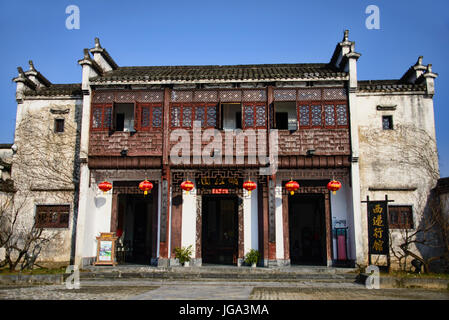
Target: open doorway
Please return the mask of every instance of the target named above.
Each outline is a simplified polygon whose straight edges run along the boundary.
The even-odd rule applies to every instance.
[[[291,264],[310,265],[327,265],[326,244],[325,209],[324,198],[324,194],[295,194],[289,198],[289,240]]]
[[[155,236],[153,228],[154,215],[153,196],[148,194],[148,196],[128,194],[120,194],[118,200],[118,225],[117,229],[121,233],[119,241],[123,244],[124,253],[123,262],[128,263],[144,264],[149,265],[151,261],[154,240]]]
[[[202,203],[202,262],[214,264],[236,264],[238,251],[238,197],[235,195],[224,196],[210,195],[204,195]]]

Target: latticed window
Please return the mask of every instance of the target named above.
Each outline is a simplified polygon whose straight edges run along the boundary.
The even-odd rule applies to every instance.
[[[190,107],[184,106],[182,109],[182,127],[191,127],[192,125],[192,108]]]
[[[347,127],[348,123],[348,119],[347,106],[343,104],[326,103],[326,104],[299,105],[298,108],[299,126],[303,128],[338,128]]]
[[[92,119],[91,126],[93,130],[104,130],[109,129],[111,128],[112,120],[112,106],[111,104],[108,104],[104,105],[93,105],[92,112]]]
[[[37,205],[36,208],[35,224],[37,228],[68,228],[69,224],[69,220],[70,206],[68,205]]]
[[[256,106],[256,126],[259,127],[265,126],[266,111],[265,106]]]
[[[311,125],[314,126],[321,126],[322,124],[322,110],[321,105],[312,105],[311,108]]]
[[[150,126],[150,107],[142,107],[141,116],[141,128],[149,128]]]
[[[252,106],[244,106],[244,126],[247,127],[253,127],[254,125],[254,107]]]
[[[171,126],[174,127],[179,127],[181,122],[180,123],[181,115],[181,107],[176,106],[172,106],[174,107],[171,107]]]
[[[244,118],[243,124],[244,122],[244,128],[246,128],[257,127],[255,128],[265,127],[266,123],[266,108],[265,104],[248,104],[243,106],[243,114]]]
[[[337,125],[340,126],[344,126],[348,125],[347,106],[345,105],[338,105],[336,106],[337,120]]]
[[[195,121],[199,121],[201,123],[201,127],[204,127],[206,122],[206,118],[205,107],[203,106],[197,106],[195,109]]]
[[[335,118],[335,109],[333,105],[325,105],[325,125],[328,126],[335,126],[336,121]]]
[[[306,105],[302,105],[300,106],[299,107],[299,120],[300,126],[304,127],[306,126],[310,126],[310,106]]]
[[[203,105],[195,106],[194,111],[194,119],[195,121],[199,121],[201,123],[201,127],[215,127],[216,125],[216,119],[217,107],[214,103],[213,105]]]
[[[157,128],[161,128],[162,126],[162,107],[160,106],[154,106],[152,109],[152,123],[153,127]]]
[[[138,108],[140,115],[140,125],[137,129],[142,130],[158,129],[162,128],[162,106],[159,104],[139,104]]]
[[[389,227],[393,229],[412,229],[413,227],[413,221],[412,206],[388,206],[389,212]]]
[[[216,106],[207,106],[207,126],[210,127],[214,127],[216,126],[217,118],[217,110]]]

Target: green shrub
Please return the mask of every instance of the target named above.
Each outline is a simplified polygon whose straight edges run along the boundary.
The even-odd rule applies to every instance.
[[[258,250],[252,249],[246,254],[245,259],[245,261],[247,264],[251,265],[254,263],[258,264],[257,263],[260,257],[260,254]]]
[[[177,258],[180,263],[183,264],[186,262],[188,262],[191,260],[192,250],[192,245],[187,246],[189,247],[185,247],[179,248],[180,247],[174,248],[175,258]]]

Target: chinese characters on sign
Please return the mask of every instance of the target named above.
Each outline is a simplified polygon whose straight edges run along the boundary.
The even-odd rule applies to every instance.
[[[369,254],[388,255],[389,251],[389,240],[387,208],[387,201],[368,201],[368,221],[369,243]]]
[[[243,180],[240,178],[226,178],[219,177],[215,178],[200,178],[196,180],[197,187],[199,188],[216,189],[214,188],[221,189],[228,189],[241,188],[243,184]]]

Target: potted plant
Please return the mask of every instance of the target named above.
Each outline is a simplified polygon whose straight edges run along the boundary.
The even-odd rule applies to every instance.
[[[245,262],[252,267],[256,267],[257,263],[259,259],[260,255],[259,251],[254,249],[252,249],[246,254],[245,258]]]
[[[189,247],[185,247],[179,248],[180,247],[174,248],[175,258],[177,258],[180,264],[186,267],[189,266],[189,263],[191,259],[192,251],[192,245],[187,246]]]

